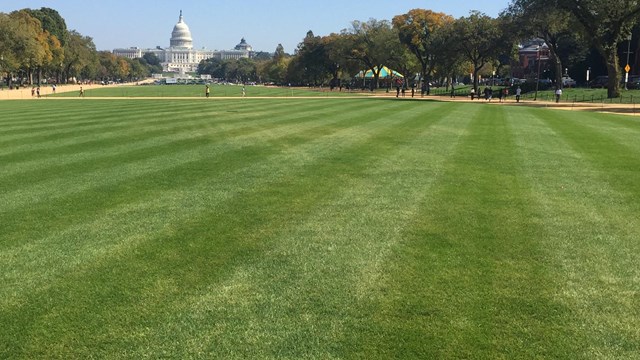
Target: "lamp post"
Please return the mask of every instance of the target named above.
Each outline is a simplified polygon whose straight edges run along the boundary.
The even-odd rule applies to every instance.
[[[632,34],[630,33],[627,38],[628,44],[627,56],[625,70],[625,90],[628,90],[628,83],[630,67],[629,63],[630,51],[630,43],[632,36]]]
[[[537,96],[539,88],[540,75],[541,65],[540,46],[539,44],[537,47],[537,69],[536,86],[534,98],[534,101],[537,101]]]

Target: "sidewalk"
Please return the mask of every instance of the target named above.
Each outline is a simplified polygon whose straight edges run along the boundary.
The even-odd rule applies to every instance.
[[[522,100],[517,104],[514,96],[510,96],[501,102],[495,97],[490,102],[483,99],[484,98],[472,100],[467,96],[457,96],[453,98],[449,96],[436,96],[432,95],[423,97],[417,93],[413,98],[408,94],[404,97],[400,96],[397,100],[424,100],[450,102],[459,102],[483,104],[501,106],[524,106],[566,110],[586,111],[608,113],[627,115],[640,115],[640,104],[608,104],[604,103],[566,102],[555,103],[554,101],[542,101]],[[38,100],[35,96],[31,97],[31,87],[11,90],[4,88],[0,91],[0,100],[26,100],[31,99]],[[76,92],[79,97],[80,86],[82,86],[85,91],[98,88],[121,86],[132,86],[131,82],[124,84],[102,85],[98,84],[88,85],[63,85],[57,86],[56,93],[69,92]],[[45,98],[53,93],[52,87],[49,85],[45,86],[41,86],[41,97]],[[396,98],[395,93],[391,92],[387,94],[377,94],[369,98]],[[124,99],[126,98],[93,98],[103,100]],[[192,99],[188,97],[176,97],[176,100]],[[71,99],[68,97],[61,97],[55,99]],[[271,99],[277,99],[274,97],[264,97]],[[149,99],[137,97],[136,99]],[[223,98],[216,98],[219,100],[225,99]],[[319,99],[314,97],[311,99]]]
[[[31,92],[32,86],[24,87],[24,88],[9,90],[5,87],[0,91],[0,100],[17,100],[36,99],[36,96],[31,97]],[[123,84],[101,85],[102,84],[83,85],[78,85],[72,84],[58,85],[56,88],[56,93],[71,92],[76,92],[79,97],[80,87],[82,87],[85,91],[98,88],[121,86],[131,86],[133,83],[127,83]],[[53,90],[51,85],[42,85],[40,88],[40,94],[42,98],[46,98],[49,95],[53,94]]]

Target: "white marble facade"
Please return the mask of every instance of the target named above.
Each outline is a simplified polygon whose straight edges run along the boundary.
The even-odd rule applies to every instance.
[[[159,47],[152,49],[142,49],[137,47],[125,49],[114,49],[113,54],[130,58],[140,58],[146,53],[153,53],[160,59],[164,71],[170,71],[182,73],[187,72],[195,72],[200,61],[212,58],[224,59],[236,59],[252,57],[253,53],[252,47],[246,43],[244,37],[241,41],[233,50],[216,51],[203,49],[199,50],[193,48],[193,39],[188,25],[184,22],[184,18],[180,10],[179,22],[174,26],[172,33],[169,48],[163,48]]]

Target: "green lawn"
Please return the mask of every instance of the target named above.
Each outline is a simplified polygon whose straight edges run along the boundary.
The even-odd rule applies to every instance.
[[[197,97],[205,98],[205,85],[124,85],[120,86],[89,89],[85,91],[85,97]],[[263,86],[249,86],[245,86],[246,97],[296,97],[300,96],[309,97],[350,96],[363,95],[356,92],[340,91],[337,89],[330,91],[328,87],[323,89],[317,88],[310,88]],[[211,84],[210,97],[242,97],[242,85],[233,85]],[[72,92],[60,92],[54,97],[79,97],[77,90]]]
[[[0,101],[0,319],[0,359],[272,358],[423,359],[449,358],[506,359],[630,359],[640,355],[640,121],[633,117],[490,104],[450,103],[388,99],[247,99],[243,101],[156,100]]]

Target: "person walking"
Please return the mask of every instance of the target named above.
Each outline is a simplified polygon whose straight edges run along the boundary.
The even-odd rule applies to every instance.
[[[206,85],[205,94],[206,98],[209,98],[210,94],[210,89],[209,85]]]
[[[562,89],[559,87],[558,87],[555,92],[556,99],[556,103],[559,103],[560,100],[562,95]]]
[[[83,88],[81,85],[79,93],[79,97],[84,97],[85,93]]]
[[[519,85],[516,90],[516,102],[519,103],[521,95],[522,90],[521,89]]]
[[[245,85],[243,85],[242,88],[242,97],[244,98],[246,96],[246,92]]]

